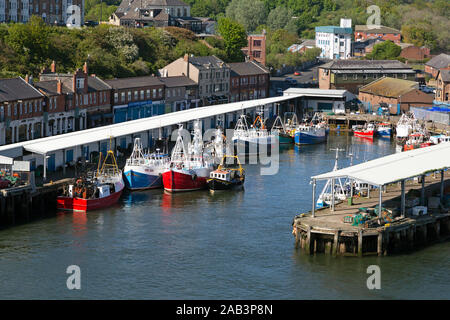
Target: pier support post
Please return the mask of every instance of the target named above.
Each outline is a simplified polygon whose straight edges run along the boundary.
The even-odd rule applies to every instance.
[[[422,175],[421,178],[421,199],[420,197],[421,206],[424,206],[425,204],[425,175]]]
[[[441,176],[440,191],[440,200],[442,204],[444,201],[444,172],[442,169],[440,172]]]
[[[66,151],[64,148],[62,151],[63,162],[62,160],[63,164],[62,162],[63,172],[64,177],[65,179],[66,169],[66,161],[67,163],[66,155]]]
[[[335,210],[335,180],[336,179],[332,178],[332,183],[331,190],[332,196],[331,211],[334,212]]]
[[[358,254],[357,252],[358,257],[362,257],[363,255],[363,237],[362,230],[359,230],[358,235]]]
[[[436,239],[439,240],[440,240],[440,222],[439,220],[435,222],[434,226],[436,235]]]
[[[316,181],[317,180],[313,179],[313,183],[312,198],[312,216],[314,219],[315,215],[315,197],[316,185]]]
[[[401,218],[405,218],[405,212],[406,214],[405,205],[405,180],[402,180],[401,183]]]
[[[368,184],[367,198],[370,198],[370,192],[371,186]]]
[[[381,231],[379,231],[377,239],[377,252],[378,256],[381,256],[383,253],[383,232]]]
[[[378,218],[381,218],[382,216],[382,186],[379,186],[379,205],[378,214]]]
[[[339,230],[335,232],[334,237],[332,248],[332,254],[333,256],[337,256],[338,248],[339,250],[339,238],[340,232]]]
[[[311,254],[311,228],[309,225],[307,229],[307,234],[305,248],[307,254]]]
[[[46,178],[47,166],[47,156],[44,152],[43,156],[44,160],[43,171],[43,181],[46,182]]]

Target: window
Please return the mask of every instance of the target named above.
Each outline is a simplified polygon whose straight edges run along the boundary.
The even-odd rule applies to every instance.
[[[144,92],[144,90],[141,90],[140,93],[140,99],[143,100],[145,99]]]
[[[82,78],[77,78],[76,81],[76,88],[79,89],[84,88],[84,79]]]
[[[357,80],[358,79],[358,75],[356,74],[354,74],[353,77],[354,80]]]
[[[255,51],[254,50],[253,55],[255,58],[260,58],[261,56],[261,52],[259,51]]]
[[[138,100],[138,92],[136,89],[134,92],[134,99],[135,101]]]
[[[127,96],[129,102],[130,101],[132,100],[132,95],[131,91],[128,91],[128,98]]]
[[[156,98],[156,89],[153,89],[152,92],[153,98]]]
[[[114,93],[114,102],[117,103],[118,101],[118,93],[116,93],[118,92]]]
[[[403,79],[407,79],[407,74],[403,74]]]
[[[147,89],[146,92],[147,99],[150,99],[151,97],[150,89]]]
[[[170,95],[171,91],[169,90],[167,90],[167,94],[166,94],[168,99],[169,98],[171,97],[171,93]]]
[[[125,102],[125,92],[121,92],[121,102]]]
[[[158,89],[159,97],[162,98],[163,96],[163,89],[161,88]]]
[[[253,43],[254,46],[259,47],[260,47],[262,43],[261,40],[254,40]]]

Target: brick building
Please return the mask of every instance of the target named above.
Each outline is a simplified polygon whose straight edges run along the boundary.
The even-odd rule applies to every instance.
[[[370,104],[372,110],[381,103],[389,104],[391,113],[397,113],[397,105],[399,104],[402,112],[409,111],[410,107],[415,106],[415,107],[432,106],[433,102],[433,95],[427,94],[418,89],[418,83],[413,81],[406,80],[386,77],[383,77],[364,86],[359,89],[359,100],[367,105]]]
[[[424,71],[430,75],[435,79],[440,69],[450,67],[450,55],[442,53],[434,57],[427,62],[425,63],[425,67]]]
[[[255,62],[251,61],[252,62],[230,63],[228,64],[231,70],[230,83],[230,102],[249,100],[269,97],[270,79],[270,75],[268,70]]]
[[[45,99],[44,95],[35,88],[23,78],[19,77],[10,79],[0,79],[0,145],[24,141],[41,137],[43,136]]]
[[[80,24],[83,25],[84,19],[84,0],[7,0],[0,0],[0,22],[27,22],[33,14],[34,15],[40,16],[44,21],[50,24],[61,24],[65,25],[68,23],[74,23],[68,18],[72,15],[67,13],[67,10],[73,5],[80,7]]]
[[[53,62],[50,69],[43,69],[40,76],[39,88],[49,97],[53,94],[63,94],[65,98],[65,108],[66,114],[57,117],[57,113],[53,112],[56,120],[56,127],[53,132],[59,133],[71,130],[80,130],[110,124],[112,123],[112,116],[110,99],[111,87],[102,80],[94,75],[89,75],[87,63],[85,63],[82,70],[78,69],[73,73],[64,74],[56,72],[56,64]],[[67,122],[63,118],[70,118],[73,117],[73,121]],[[61,93],[57,92],[59,88]]]
[[[439,70],[437,75],[436,78],[436,87],[435,100],[439,102],[450,103],[449,97],[450,95],[450,68],[444,68]]]
[[[247,36],[248,43],[247,47],[242,48],[242,50],[247,59],[251,61],[255,61],[259,63],[264,66],[266,65],[266,32],[267,31],[263,30],[262,34],[251,34]]]
[[[201,100],[203,105],[209,105],[227,103],[230,90],[229,86],[230,80],[230,69],[228,65],[220,59],[215,56],[195,57],[196,56],[186,54],[185,56],[176,60],[169,64],[159,71],[162,77],[185,76],[197,83],[198,87],[198,95]]]
[[[389,77],[402,79],[406,80],[415,81],[416,73],[412,68],[396,60],[334,60],[318,67],[319,89],[344,89],[358,95],[358,89],[363,86],[370,83],[375,80],[382,77]]]
[[[164,83],[165,89],[165,96],[166,112],[172,112],[194,108],[198,107],[200,103],[200,100],[198,96],[198,90],[197,83],[191,79],[185,76],[175,76],[173,77],[160,77],[159,79]]]
[[[409,60],[423,60],[430,57],[430,49],[424,46],[419,47],[413,45],[403,48],[399,56]]]
[[[136,77],[107,80],[105,82],[112,88],[111,103],[113,107],[114,123],[118,123],[126,121],[149,117],[156,115],[164,114],[165,110],[164,99],[164,83],[154,76],[144,76],[142,77]]]
[[[366,25],[355,25],[354,38],[356,42],[363,41],[369,38],[377,38],[385,40],[390,40],[395,43],[399,44],[401,40],[401,33],[399,30],[392,28],[383,26],[379,26],[379,28],[370,28]]]

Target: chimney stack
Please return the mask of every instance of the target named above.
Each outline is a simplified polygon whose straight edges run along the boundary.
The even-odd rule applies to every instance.
[[[87,74],[88,74],[88,69],[87,62],[85,62],[83,68],[84,73]]]
[[[57,83],[57,92],[58,94],[62,94],[62,84],[61,80],[58,80]]]
[[[186,77],[189,78],[190,74],[190,67],[189,54],[186,53],[184,56],[184,60],[186,63]]]
[[[56,65],[55,61],[52,61],[51,68],[51,73],[56,73]]]

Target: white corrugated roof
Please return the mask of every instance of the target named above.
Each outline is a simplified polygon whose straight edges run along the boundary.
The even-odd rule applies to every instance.
[[[0,155],[0,164],[3,165],[12,165],[14,161],[13,158],[11,158],[3,156]]]
[[[399,181],[442,169],[446,169],[450,167],[450,143],[442,143],[437,145],[408,151],[394,154],[342,169],[318,175],[312,177],[312,179],[321,180],[336,178],[348,178],[365,182],[373,185],[380,186]]]
[[[309,97],[320,97],[324,96],[332,98],[334,97],[339,98],[343,98],[348,91],[346,90],[332,89],[328,89],[306,88],[295,88],[291,87],[283,91],[284,96],[285,95],[299,95]]]
[[[27,151],[40,154],[46,154],[58,150],[66,149],[78,146],[109,139],[111,137],[118,137],[169,126],[198,119],[206,118],[226,113],[234,112],[243,109],[251,108],[267,104],[275,103],[295,98],[295,96],[288,96],[276,97],[238,102],[219,105],[215,105],[185,110],[157,116],[119,123],[111,125],[74,132],[35,140],[28,141],[22,145]]]

